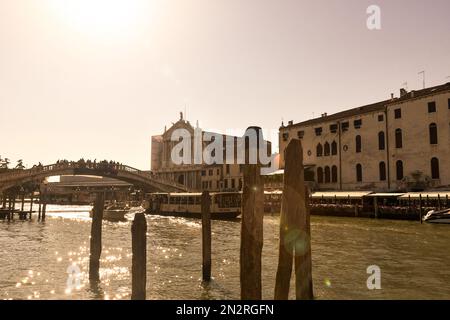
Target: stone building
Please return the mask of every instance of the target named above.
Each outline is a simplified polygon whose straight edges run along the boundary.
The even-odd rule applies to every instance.
[[[213,191],[236,191],[241,190],[243,182],[242,179],[242,165],[237,163],[236,159],[239,137],[230,136],[202,131],[197,125],[195,129],[189,121],[184,120],[182,114],[180,120],[173,124],[171,128],[166,128],[163,134],[152,137],[151,158],[151,170],[155,175],[165,179],[168,179],[187,186],[190,191],[200,191],[204,190]],[[203,158],[200,163],[195,164],[194,159],[194,143],[192,143],[191,158],[191,164],[175,164],[171,157],[172,150],[179,141],[172,141],[172,133],[178,129],[184,129],[188,131],[191,136],[194,136],[194,130],[198,130],[202,138],[202,149],[206,148],[210,142],[205,142],[203,138],[204,134],[222,135],[223,143],[224,160],[226,158],[225,153],[226,141],[231,141],[234,149],[234,161],[228,164],[225,160],[223,164],[214,163],[212,164],[206,164]],[[270,142],[265,141],[268,145],[270,155]]]
[[[450,187],[450,168],[447,164],[450,160],[450,82],[439,86],[413,91],[400,90],[400,97],[396,98],[391,94],[391,99],[329,115],[323,113],[321,117],[294,124],[291,120],[287,126],[282,125],[279,134],[280,158],[280,167],[284,169],[284,150],[291,139],[301,139],[304,153],[304,162],[317,189],[350,190],[360,189],[373,190],[418,190]]]

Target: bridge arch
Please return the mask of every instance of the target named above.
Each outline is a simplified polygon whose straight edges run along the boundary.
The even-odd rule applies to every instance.
[[[103,177],[107,177],[127,182],[148,192],[167,192],[188,191],[184,185],[171,181],[162,179],[155,176],[150,172],[142,171],[132,167],[116,163],[103,161],[101,162],[80,161],[76,162],[63,161],[58,163],[44,166],[36,166],[30,169],[20,170],[9,170],[0,174],[0,193],[16,186],[31,182],[41,182],[46,178],[51,176],[72,175],[86,175]]]

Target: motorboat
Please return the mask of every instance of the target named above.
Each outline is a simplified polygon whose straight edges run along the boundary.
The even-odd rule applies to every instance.
[[[126,220],[125,215],[129,213],[130,209],[130,208],[127,204],[113,203],[113,204],[105,206],[103,213],[103,219],[106,220],[115,221]],[[93,215],[93,208],[90,212],[90,217],[94,216]]]
[[[450,224],[450,209],[445,209],[443,210],[432,210],[427,213],[423,219],[423,221],[430,223],[435,223]]]

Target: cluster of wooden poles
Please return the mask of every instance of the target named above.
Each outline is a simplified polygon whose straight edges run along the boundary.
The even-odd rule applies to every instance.
[[[33,209],[34,201],[35,201],[33,192],[30,193],[30,206],[29,210],[24,210],[25,200],[25,191],[20,194],[21,205],[21,209],[16,209],[16,202],[19,194],[12,192],[13,193],[4,192],[2,199],[2,207],[0,210],[1,215],[2,213],[2,218],[6,219],[9,221],[14,220],[14,215],[16,212],[21,220],[31,219],[34,212]],[[38,221],[45,221],[46,213],[46,209],[47,203],[45,195],[41,195],[39,199],[38,208]]]
[[[306,201],[308,197],[303,178],[302,149],[300,140],[292,140],[286,150],[286,161],[284,185],[280,223],[279,259],[274,291],[274,299],[288,300],[292,272],[294,268],[296,299],[313,299],[312,265],[311,258],[310,226],[309,209]],[[240,249],[240,274],[241,300],[262,300],[262,275],[263,221],[264,212],[263,207],[264,198],[263,183],[260,173],[261,166],[257,164],[244,165],[244,179],[242,205],[241,240]],[[137,213],[131,226],[132,242],[132,289],[131,300],[142,300],[146,298],[147,224],[144,213]],[[94,204],[90,245],[89,278],[91,282],[98,282],[102,242],[101,238],[103,211],[105,198],[103,193],[98,193]],[[203,192],[202,197],[202,275],[203,281],[207,282],[211,280],[211,223],[210,206],[211,198],[208,192]]]

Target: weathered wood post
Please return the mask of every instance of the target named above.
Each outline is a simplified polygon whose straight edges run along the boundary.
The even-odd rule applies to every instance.
[[[202,194],[201,204],[202,222],[202,273],[203,281],[211,281],[211,217],[210,210],[211,198],[208,191],[204,191]]]
[[[307,204],[307,194],[304,183],[303,153],[300,140],[293,139],[287,147],[286,152],[284,182],[283,191],[282,206],[280,222],[279,262],[276,276],[275,293],[275,299],[280,300],[287,300],[289,295],[289,287],[293,263],[295,260],[296,295],[296,299],[313,299],[312,266],[311,256],[310,215]]]
[[[42,196],[40,193],[39,198],[38,213],[38,221],[42,220],[41,219],[42,205]]]
[[[5,210],[7,207],[7,196],[6,192],[3,192],[2,196],[3,196],[2,202],[2,206]]]
[[[131,300],[146,300],[146,273],[147,269],[146,265],[147,259],[147,243],[146,238],[147,228],[147,224],[144,212],[140,212],[135,215],[134,220],[131,227],[132,237],[132,289]]]
[[[378,207],[378,200],[376,196],[372,197],[374,198],[374,210],[375,218],[378,219],[379,208]]]
[[[262,300],[262,294],[261,264],[263,243],[263,216],[264,212],[263,207],[264,196],[263,183],[260,173],[261,168],[259,158],[253,159],[251,153],[258,152],[258,146],[250,145],[251,142],[246,133],[245,142],[245,164],[243,170],[242,218],[241,223],[240,271],[241,300]],[[258,139],[261,133],[257,131]],[[255,142],[259,145],[259,139]],[[251,163],[254,159],[257,163]]]
[[[12,198],[11,192],[8,196],[8,221],[11,221],[11,212],[13,209],[12,204],[12,200],[11,196]]]
[[[31,221],[32,217],[33,207],[34,196],[34,192],[32,191],[30,195],[30,207],[29,218]]]
[[[439,212],[441,209],[441,201],[440,194],[438,194],[438,208]]]
[[[100,259],[102,247],[102,225],[104,205],[104,193],[99,192],[101,193],[97,193],[93,209],[92,223],[91,227],[90,248],[89,275],[89,280],[92,282],[98,282],[100,279],[99,275]]]
[[[423,221],[422,202],[422,196],[423,195],[419,194],[419,216],[420,222],[422,225]]]
[[[25,197],[25,192],[23,192],[21,196],[21,210],[23,213],[24,209]]]
[[[11,219],[14,220],[14,213],[16,205],[16,201],[17,195],[16,193],[13,193],[12,207],[11,214]]]

